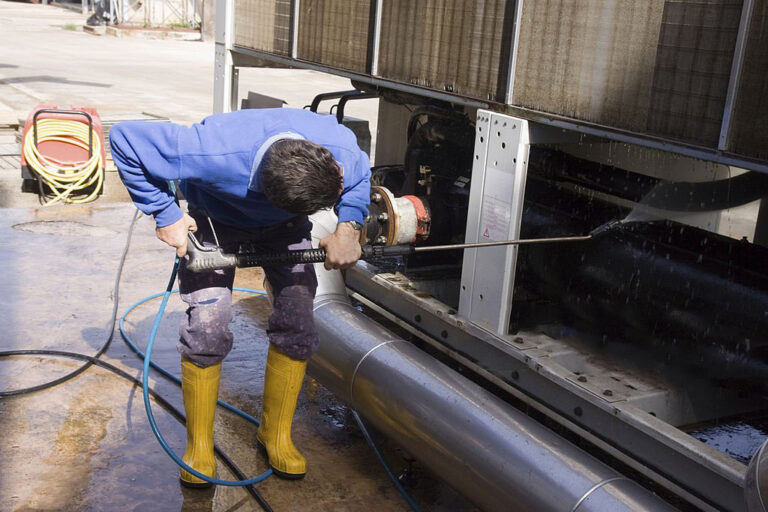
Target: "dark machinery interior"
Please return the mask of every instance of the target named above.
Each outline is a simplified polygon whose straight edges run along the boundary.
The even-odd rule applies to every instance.
[[[768,176],[751,172],[727,179],[699,183],[673,182],[582,159],[553,148],[533,146],[530,155],[520,238],[538,238],[584,234],[611,220],[626,219],[621,227],[593,240],[565,245],[536,245],[519,248],[510,332],[540,332],[554,339],[570,339],[593,354],[608,357],[675,386],[686,388],[688,375],[697,382],[708,381],[712,392],[757,399],[759,406],[736,417],[714,414],[690,425],[675,425],[745,463],[768,433],[768,315],[768,248],[642,212],[648,207],[688,212],[724,210],[768,196]],[[408,144],[404,165],[373,168],[372,184],[392,191],[395,196],[417,196],[430,214],[428,234],[414,242],[431,245],[463,242],[471,181],[475,126],[463,112],[444,107],[424,106],[415,108],[408,127]],[[380,269],[404,273],[422,289],[452,307],[457,307],[462,252],[453,251],[378,261]],[[380,232],[368,222],[369,238],[373,243]],[[381,216],[376,204],[372,204],[372,220]]]
[[[459,112],[433,107],[421,107],[414,110],[408,129],[408,145],[403,166],[387,166],[374,168],[372,172],[372,184],[386,187],[398,196],[413,195],[424,198],[429,206],[432,221],[428,245],[435,245],[463,242],[469,198],[469,185],[471,178],[474,129],[467,116]]]

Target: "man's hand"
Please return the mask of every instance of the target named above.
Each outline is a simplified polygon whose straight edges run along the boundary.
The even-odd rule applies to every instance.
[[[335,233],[321,240],[318,246],[326,250],[326,259],[324,265],[326,270],[337,269],[345,269],[350,267],[355,264],[362,254],[361,247],[359,241],[360,233],[348,223],[338,223]]]
[[[182,218],[170,225],[162,227],[156,229],[157,238],[172,247],[176,248],[176,255],[181,258],[186,255],[187,249],[188,232],[197,230],[196,222],[192,217],[185,213]]]

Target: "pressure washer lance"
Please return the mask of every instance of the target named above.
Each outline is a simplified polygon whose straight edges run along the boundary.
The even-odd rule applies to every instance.
[[[190,231],[186,267],[189,271],[198,272],[238,267],[238,268],[295,264],[322,263],[326,258],[326,251],[322,249],[292,250],[277,252],[255,252],[247,251],[236,254],[226,253],[218,246],[203,246]],[[623,221],[612,221],[597,228],[587,235],[577,236],[499,241],[418,247],[410,245],[377,246],[365,245],[361,247],[362,251],[361,259],[365,260],[384,256],[401,256],[427,252],[501,246],[586,241],[619,227]]]

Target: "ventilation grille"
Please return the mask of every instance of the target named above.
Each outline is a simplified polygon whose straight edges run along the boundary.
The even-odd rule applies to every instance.
[[[496,0],[389,0],[383,3],[379,71],[384,78],[483,99],[502,102],[505,98],[506,82],[514,19],[514,1]]]
[[[368,68],[368,45],[371,21],[371,0],[301,0],[300,5],[298,49],[298,58],[304,60],[332,67],[364,73]]]
[[[534,0],[523,3],[511,104],[576,120],[717,149],[744,0]],[[382,0],[378,76],[392,81],[499,103],[506,101],[516,4],[515,0]],[[329,67],[364,74],[371,71],[373,0],[300,0],[297,58]],[[743,67],[734,100],[727,151],[733,154],[768,161],[768,0],[753,0],[743,57]],[[291,0],[236,0],[235,45],[284,56],[291,55]]]
[[[653,0],[587,0],[580,2],[556,0],[524,3],[513,103],[521,106],[614,127],[712,146],[717,145],[743,0],[668,0],[663,3]]]
[[[236,4],[235,29],[235,45],[285,56],[290,55],[291,51],[291,0],[238,0]]]
[[[742,10],[742,0],[722,0],[703,2],[699,0],[666,1],[658,45],[648,124],[648,130],[653,133],[712,147],[718,145],[734,52]]]
[[[576,2],[565,0],[553,0],[545,2],[524,2],[514,93],[514,103],[521,106],[574,118],[640,131],[645,129],[659,32],[664,5],[656,0],[587,0]]]

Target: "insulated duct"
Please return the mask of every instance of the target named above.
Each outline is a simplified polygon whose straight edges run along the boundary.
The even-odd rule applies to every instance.
[[[361,414],[384,434],[399,444],[441,478],[484,510],[591,511],[671,511],[675,509],[635,482],[621,475],[511,406],[384,328],[351,306],[340,271],[324,271],[323,265],[316,265],[319,285],[315,304],[315,320],[321,340],[320,347],[310,362],[310,374]],[[335,230],[336,217],[328,211],[312,216],[314,244]]]

